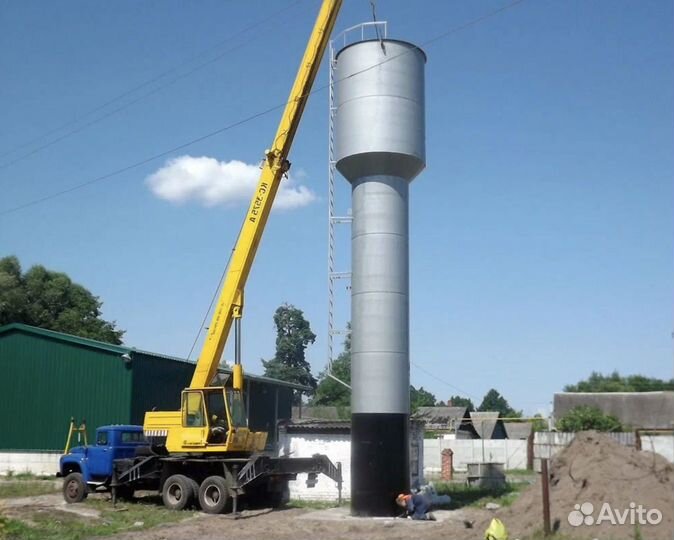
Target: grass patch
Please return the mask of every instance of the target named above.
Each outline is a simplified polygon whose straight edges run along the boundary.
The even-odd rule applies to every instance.
[[[9,498],[35,496],[59,492],[60,487],[52,480],[48,481],[32,480],[30,481],[0,481],[0,499],[5,498]]]
[[[6,473],[5,478],[9,480],[44,480],[55,479],[55,475],[37,475],[33,473],[28,471],[20,472],[16,472],[12,470],[8,470]]]
[[[0,518],[0,540],[81,540],[85,538],[106,536],[129,530],[142,530],[162,524],[185,520],[195,515],[196,511],[170,511],[160,505],[157,497],[148,497],[129,504],[119,504],[114,509],[108,499],[87,499],[82,505],[100,511],[101,518],[88,518],[53,509],[43,509],[27,514],[24,520]]]
[[[451,499],[450,504],[445,508],[452,509],[456,509],[468,506],[483,507],[490,502],[498,504],[501,506],[510,506],[522,490],[528,487],[529,483],[508,483],[502,488],[498,489],[470,486],[464,484],[444,483],[438,483],[434,485],[439,495],[449,495]]]
[[[334,508],[348,505],[349,501],[343,499],[341,505],[336,501],[320,501],[314,500],[292,499],[286,504],[286,508],[301,508],[318,510]]]
[[[522,476],[527,477],[534,476],[534,478],[537,474],[535,471],[527,469],[509,469],[505,471],[505,472],[507,476]]]

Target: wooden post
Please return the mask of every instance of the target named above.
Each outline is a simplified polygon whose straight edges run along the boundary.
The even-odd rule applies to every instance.
[[[551,531],[550,516],[549,487],[548,458],[542,458],[541,461],[542,487],[543,513],[544,536],[546,537],[550,536]]]
[[[527,439],[527,470],[534,470],[534,440],[535,434],[532,427],[532,429]]]

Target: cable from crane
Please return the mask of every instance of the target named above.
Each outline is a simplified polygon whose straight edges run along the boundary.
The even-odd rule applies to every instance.
[[[191,356],[197,344],[202,331],[207,327],[205,326],[212,309],[229,267],[234,251],[235,247],[233,246],[221,276],[215,289],[208,307],[205,313],[199,329],[196,335],[187,357],[187,361],[190,361]],[[235,238],[238,238],[241,233],[242,225],[239,230]]]
[[[372,13],[372,18],[374,23],[374,27],[377,39],[379,40],[382,51],[386,54],[386,51],[382,36],[380,34],[379,29],[377,24],[376,9],[376,0],[370,0],[370,2]]]

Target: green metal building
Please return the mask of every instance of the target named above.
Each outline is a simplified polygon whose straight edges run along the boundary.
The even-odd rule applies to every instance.
[[[15,323],[0,327],[0,393],[3,402],[0,408],[0,451],[63,451],[71,416],[78,422],[85,420],[90,442],[96,426],[107,424],[142,424],[145,410],[178,410],[180,406],[180,393],[190,382],[195,364],[180,359]],[[273,446],[277,439],[276,428],[279,420],[290,419],[294,392],[307,391],[306,387],[263,377],[246,375],[244,391],[249,413],[249,425],[252,430],[269,432],[269,443]],[[219,376],[224,382],[229,376],[228,370],[221,370]]]

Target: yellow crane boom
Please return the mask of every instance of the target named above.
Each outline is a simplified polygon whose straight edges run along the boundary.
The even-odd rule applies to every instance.
[[[216,374],[220,359],[234,320],[241,317],[243,308],[243,291],[277,192],[283,177],[290,167],[287,158],[325,49],[343,0],[324,0],[321,7],[271,147],[266,153],[260,177],[238,238],[214,313],[189,388],[208,387]],[[241,390],[243,382],[243,370],[238,360],[234,367],[233,387]]]
[[[232,387],[211,386],[217,371],[221,356],[233,323],[238,331],[243,309],[244,288],[279,186],[290,165],[287,158],[322,57],[343,0],[323,0],[321,7],[271,148],[265,152],[261,175],[239,234],[205,340],[189,387],[182,391],[180,411],[146,411],[143,431],[156,452],[224,454],[258,452],[264,449],[268,433],[250,431],[243,401],[243,371],[240,358],[240,338],[237,341]]]

